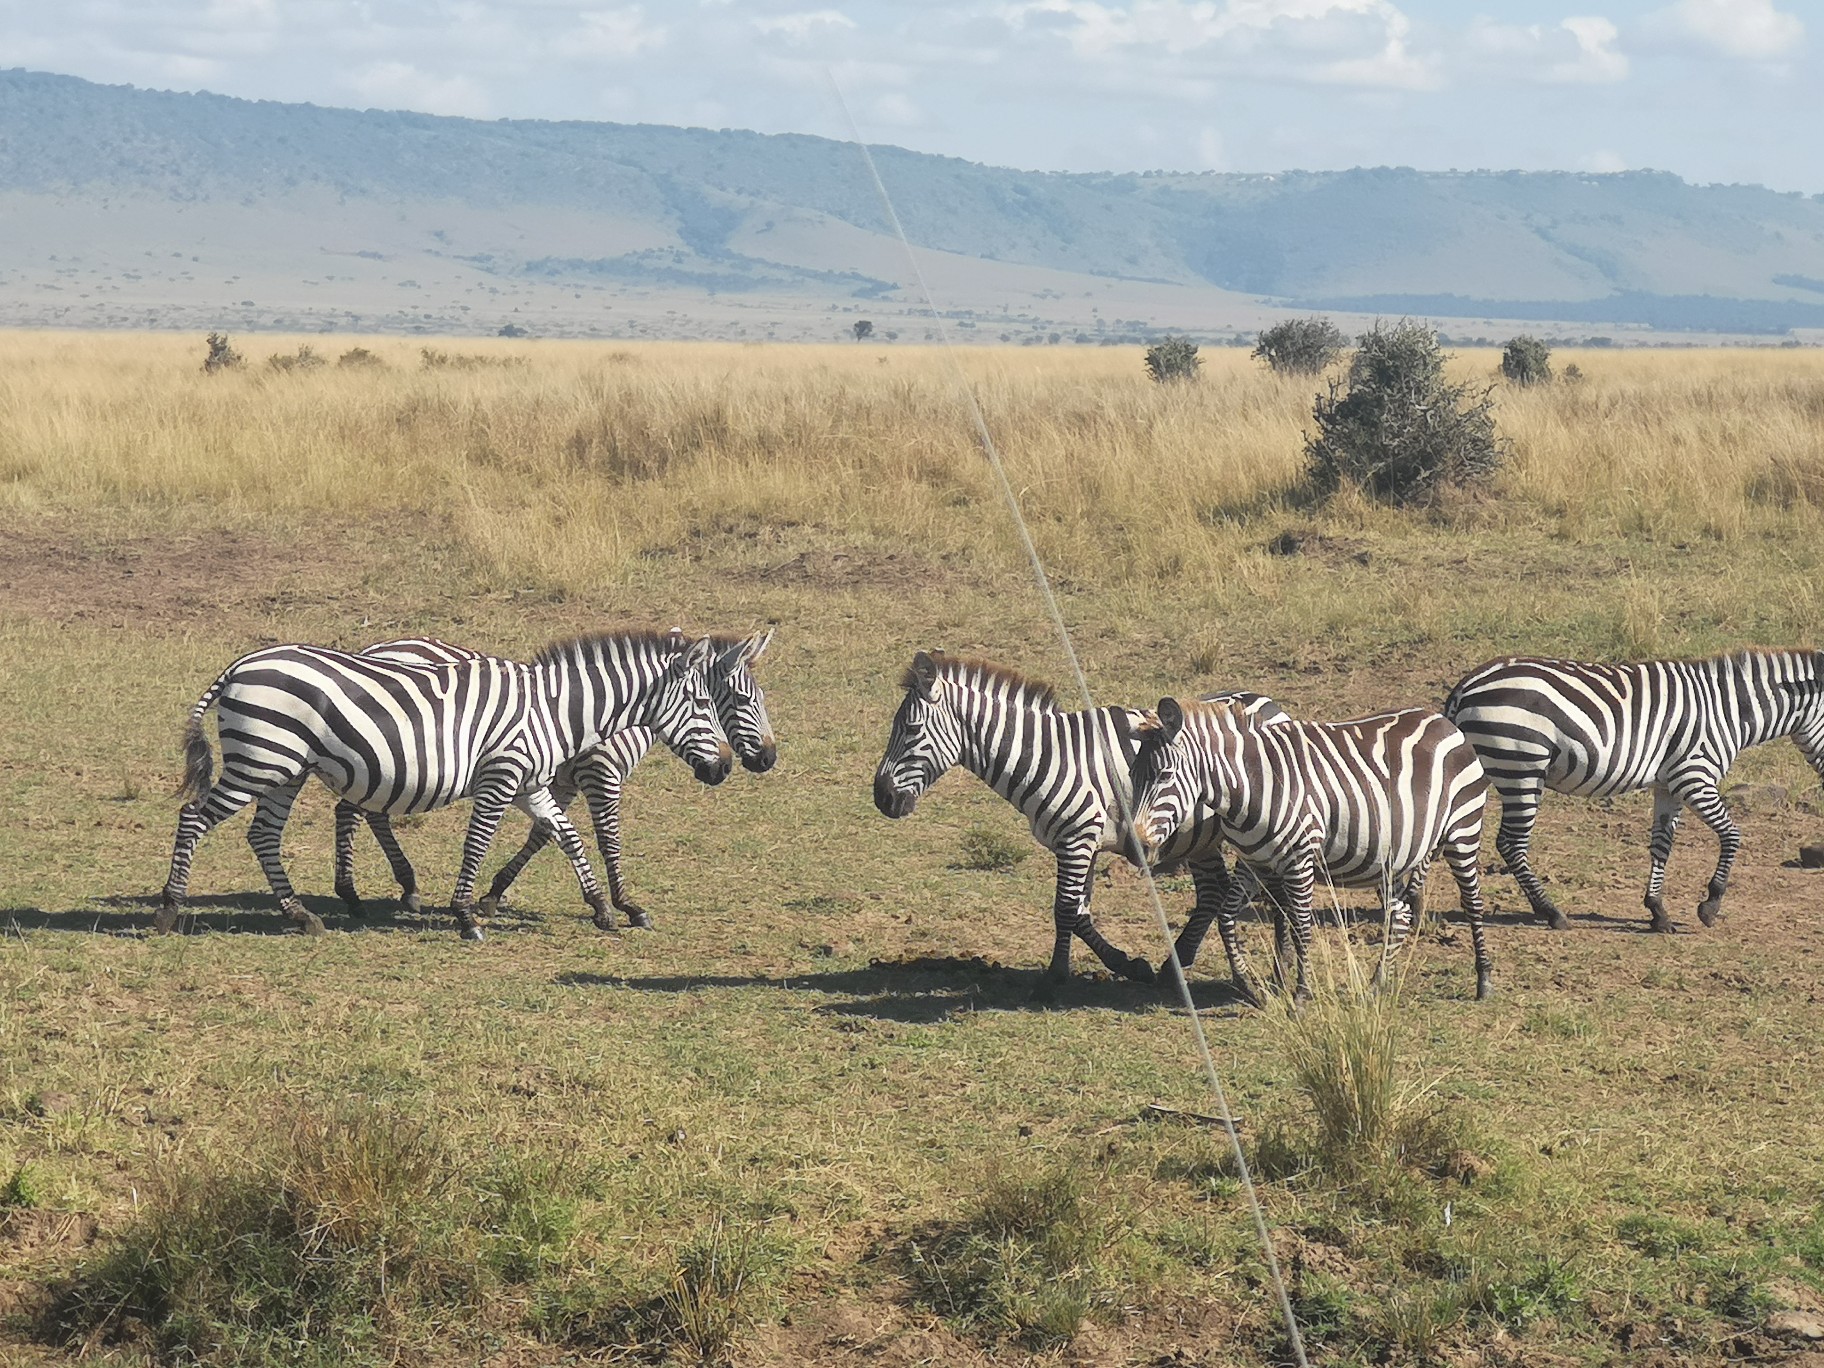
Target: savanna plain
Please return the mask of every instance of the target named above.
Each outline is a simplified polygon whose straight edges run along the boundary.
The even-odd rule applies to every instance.
[[[1319,381],[1276,378],[1236,351],[1209,355],[1196,383],[1155,386],[1130,349],[981,349],[822,347],[364,340],[367,364],[334,364],[354,342],[243,337],[246,366],[205,376],[199,337],[25,333],[0,341],[0,1360],[239,1364],[571,1362],[1277,1364],[1291,1357],[1236,1167],[1175,1003],[1090,969],[1045,995],[1051,865],[1009,808],[959,772],[896,824],[874,812],[869,783],[914,649],[945,646],[1061,680],[1065,666],[963,404],[961,376],[982,405],[1100,701],[1250,686],[1313,718],[1438,701],[1471,665],[1516,651],[1614,659],[1817,641],[1824,600],[1824,362],[1814,350],[1559,353],[1584,379],[1495,393],[1511,458],[1491,485],[1416,511],[1305,497],[1301,437]],[[1348,965],[1379,939],[1370,903],[1345,894],[1321,937],[1319,1002],[1301,1018],[1237,1006],[1207,955],[1192,984],[1312,1362],[1482,1365],[1824,1362],[1780,1326],[1824,1310],[1824,886],[1790,860],[1823,827],[1812,775],[1785,742],[1737,765],[1746,847],[1719,927],[1693,915],[1716,844],[1688,821],[1670,869],[1676,936],[1645,931],[1647,799],[1547,799],[1534,852],[1574,930],[1537,927],[1510,878],[1489,873],[1497,995],[1479,1005],[1455,909],[1434,905],[1395,995],[1357,1003]],[[202,843],[182,935],[147,934],[173,831],[181,719],[223,664],[275,640],[354,646],[418,632],[519,656],[558,636],[625,623],[744,629],[779,624],[759,668],[781,747],[777,769],[705,790],[662,754],[635,772],[626,803],[627,874],[656,931],[596,932],[561,858],[536,860],[480,945],[462,943],[441,907],[455,872],[462,810],[401,824],[430,906],[404,913],[371,841],[359,850],[365,922],[330,895],[330,801],[316,789],[298,803],[285,850],[295,883],[332,930],[306,939],[278,916],[236,819]],[[1140,883],[1121,867],[1097,877],[1097,921],[1116,944],[1155,959],[1164,951]],[[1452,371],[1496,383],[1493,353],[1464,352]],[[331,364],[273,368],[304,340]],[[1167,910],[1189,907],[1188,881],[1165,880]],[[488,868],[524,834],[509,821]]]

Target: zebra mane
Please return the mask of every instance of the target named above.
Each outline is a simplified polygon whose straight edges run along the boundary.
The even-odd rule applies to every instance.
[[[662,655],[674,654],[695,639],[686,634],[677,634],[669,629],[641,627],[610,629],[580,634],[550,642],[533,657],[533,665],[547,665],[582,652],[589,652],[612,643],[624,643],[636,649],[650,647]]]
[[[1007,698],[1010,702],[1054,713],[1057,709],[1054,689],[1050,684],[1033,680],[1018,671],[984,659],[949,655],[941,651],[931,651],[931,656],[938,668],[940,676],[949,682]],[[916,686],[914,670],[909,666],[902,677],[901,686],[907,690]]]

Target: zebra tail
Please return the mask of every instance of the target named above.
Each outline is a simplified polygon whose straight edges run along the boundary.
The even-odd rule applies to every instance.
[[[186,724],[184,736],[184,773],[175,795],[187,804],[198,803],[211,789],[213,777],[213,754],[204,729],[204,717],[228,681],[230,671],[224,671],[205,692],[193,707]]]

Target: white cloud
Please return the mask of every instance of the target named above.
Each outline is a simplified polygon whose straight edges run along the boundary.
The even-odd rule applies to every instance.
[[[1555,25],[1507,25],[1481,20],[1469,30],[1465,44],[1468,54],[1491,73],[1549,84],[1598,84],[1625,81],[1630,71],[1629,57],[1615,48],[1619,33],[1615,24],[1604,17],[1570,17]]]
[[[1600,174],[1608,174],[1620,172],[1629,169],[1627,160],[1615,152],[1603,148],[1584,155],[1579,160],[1580,169]]]
[[[1649,17],[1648,30],[1680,39],[1735,59],[1777,60],[1794,55],[1803,42],[1805,25],[1797,15],[1776,9],[1771,0],[1683,0]]]
[[[1439,80],[1434,58],[1412,51],[1410,19],[1389,0],[1157,0],[1135,0],[1129,8],[1093,0],[1017,0],[1000,11],[1011,28],[1039,35],[1056,34],[1081,58],[1103,62],[1120,57],[1175,63],[1184,69],[1264,79],[1281,78],[1321,83],[1404,89],[1430,88]],[[1148,79],[1171,75],[1161,70]]]
[[[761,18],[752,21],[755,29],[764,34],[782,36],[789,42],[801,44],[820,34],[840,29],[856,30],[857,24],[850,18],[838,10],[826,9]]]
[[[643,7],[637,6],[589,11],[580,14],[576,28],[557,45],[562,56],[586,55],[614,60],[625,60],[664,44],[667,34],[663,27],[647,23]]]
[[[345,84],[361,98],[376,107],[485,118],[492,111],[486,96],[467,77],[440,77],[402,61],[383,61],[368,65],[345,78]]]
[[[1205,126],[1198,132],[1197,153],[1203,170],[1222,171],[1228,169],[1229,161],[1221,132],[1214,127]]]
[[[920,127],[928,122],[924,112],[905,94],[898,92],[886,92],[871,101],[867,114],[874,124],[888,127],[905,128]]]

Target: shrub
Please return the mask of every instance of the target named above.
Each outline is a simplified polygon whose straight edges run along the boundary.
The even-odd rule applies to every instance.
[[[29,1163],[21,1163],[4,1185],[0,1185],[0,1209],[30,1209],[42,1206],[46,1199],[45,1185],[37,1169]]]
[[[314,370],[326,364],[309,344],[300,344],[295,353],[285,354],[273,354],[268,359],[268,366],[274,370],[282,372]]]
[[[239,367],[245,360],[232,346],[229,338],[224,334],[212,332],[207,337],[208,354],[203,365],[204,372],[212,374],[219,371]]]
[[[1547,383],[1553,378],[1549,361],[1550,347],[1543,340],[1526,334],[1510,339],[1505,345],[1500,364],[1503,376],[1512,383],[1523,386]]]
[[[1443,376],[1444,354],[1430,329],[1407,320],[1389,328],[1379,325],[1361,336],[1345,380],[1332,380],[1313,408],[1318,432],[1305,440],[1315,492],[1325,496],[1344,486],[1354,486],[1372,498],[1401,505],[1429,502],[1442,487],[1488,477],[1506,456],[1506,443],[1495,435],[1490,386],[1477,391],[1467,383],[1451,384]]]
[[[293,1361],[391,1363],[437,1325],[438,1338],[448,1344],[451,1322],[472,1313],[482,1286],[482,1269],[463,1227],[476,1216],[472,1200],[453,1181],[462,1171],[433,1133],[413,1122],[369,1108],[350,1107],[327,1116],[301,1113],[276,1129],[280,1137],[220,1164],[190,1160],[160,1173],[136,1219],[110,1251],[81,1268],[52,1311],[55,1327],[72,1346],[128,1335],[149,1337],[163,1359],[203,1362]]]
[[[1345,335],[1326,317],[1289,319],[1262,331],[1251,354],[1253,358],[1263,360],[1275,372],[1294,375],[1318,375],[1340,357],[1346,345]]]
[[[987,1330],[993,1337],[1010,1336],[1034,1350],[1068,1344],[1092,1312],[1110,1302],[1113,1282],[1107,1264],[1113,1241],[1081,1168],[1066,1164],[1023,1176],[992,1174],[958,1221],[908,1246],[910,1271],[921,1301],[958,1323]]]
[[[1198,354],[1198,345],[1187,338],[1169,336],[1146,349],[1144,363],[1151,378],[1158,383],[1195,380],[1198,376],[1202,362]]]
[[[965,869],[1002,872],[1011,870],[1030,855],[1030,847],[1025,843],[986,827],[974,827],[965,832],[961,840],[962,851],[959,865]]]
[[[1580,366],[1575,363],[1568,364],[1561,374],[1561,378],[1564,383],[1572,385],[1582,384],[1586,377]]]
[[[364,347],[356,346],[343,353],[338,359],[337,364],[339,368],[356,369],[383,369],[386,363],[377,355]]]

